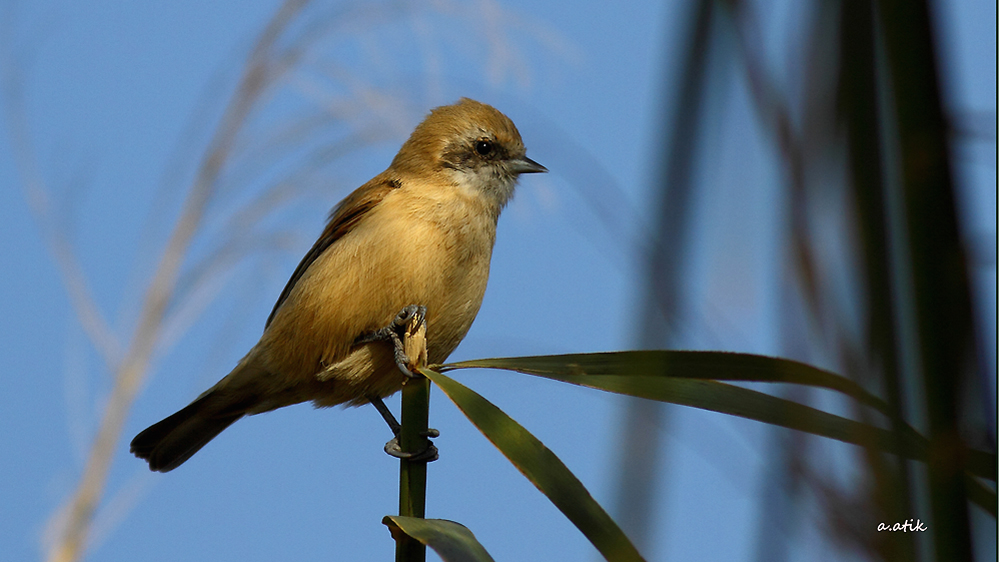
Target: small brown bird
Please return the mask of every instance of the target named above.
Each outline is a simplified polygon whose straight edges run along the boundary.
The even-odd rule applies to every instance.
[[[498,216],[512,195],[519,174],[545,172],[546,168],[526,157],[521,137],[512,121],[493,107],[465,98],[455,104],[434,109],[406,140],[388,168],[360,187],[334,207],[324,231],[291,276],[267,320],[262,337],[229,374],[185,408],[139,433],[131,442],[131,452],[149,462],[150,470],[166,472],[179,466],[239,418],[310,400],[317,406],[381,404],[381,399],[401,389],[405,376],[396,363],[393,347],[376,337],[401,313],[425,307],[428,361],[441,364],[465,337],[480,307],[485,291]]]

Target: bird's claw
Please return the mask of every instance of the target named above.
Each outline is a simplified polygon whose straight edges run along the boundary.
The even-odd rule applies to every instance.
[[[425,321],[426,313],[426,307],[421,305],[408,305],[401,310],[396,316],[393,321],[393,325],[398,330],[403,332],[410,323],[415,319],[414,324],[416,328],[420,327]]]
[[[413,353],[408,352],[406,343],[419,334],[425,329],[426,315],[426,307],[421,305],[408,305],[399,312],[388,327],[389,337],[393,344],[395,362],[400,371],[409,378],[419,378],[423,375],[413,373],[410,369],[410,365],[419,365],[421,361],[417,358],[421,355],[421,351],[416,352],[417,357],[412,357]],[[423,361],[425,365],[425,342],[422,353]]]

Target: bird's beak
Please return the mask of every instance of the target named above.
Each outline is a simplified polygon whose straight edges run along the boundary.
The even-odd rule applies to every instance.
[[[528,173],[547,173],[548,169],[542,165],[525,156],[521,157],[521,158],[510,161],[512,171],[517,174]]]

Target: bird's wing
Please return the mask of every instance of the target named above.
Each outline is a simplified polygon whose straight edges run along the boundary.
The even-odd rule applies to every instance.
[[[388,193],[402,186],[398,181],[379,175],[350,194],[332,210],[327,224],[322,234],[299,264],[281,293],[270,314],[265,325],[265,329],[269,326],[278,310],[311,264],[331,246],[360,223],[368,213],[382,201]]]

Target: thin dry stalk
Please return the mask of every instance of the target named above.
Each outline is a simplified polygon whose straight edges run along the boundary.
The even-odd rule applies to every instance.
[[[219,174],[228,160],[235,140],[261,96],[291,62],[274,57],[275,44],[285,29],[306,4],[306,0],[288,0],[279,10],[259,37],[249,58],[246,69],[206,152],[179,216],[144,295],[134,336],[123,353],[119,353],[120,345],[99,311],[87,287],[82,269],[65,236],[56,228],[48,228],[50,245],[81,324],[114,373],[113,386],[76,490],[58,514],[58,535],[46,558],[52,562],[71,562],[81,558],[86,548],[96,509],[104,491],[114,451],[119,441],[128,412],[148,372],[151,359],[162,332],[165,313],[175,296],[181,267],[196,234],[203,225],[206,208],[216,191]],[[25,178],[26,195],[43,225],[52,226],[50,198],[26,142],[14,142],[22,150],[18,156]],[[21,99],[16,90],[8,96],[13,135],[27,140],[28,129]]]

